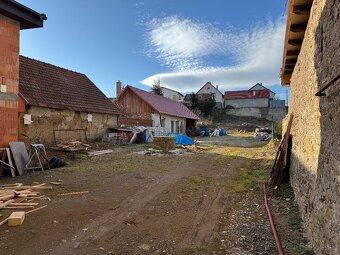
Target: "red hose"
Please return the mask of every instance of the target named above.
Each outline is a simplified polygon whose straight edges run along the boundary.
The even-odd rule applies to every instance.
[[[263,186],[264,194],[264,203],[266,208],[270,223],[272,232],[277,245],[278,253],[280,255],[284,255],[281,243],[275,227],[273,219],[270,208],[269,208],[267,196],[266,185]]]

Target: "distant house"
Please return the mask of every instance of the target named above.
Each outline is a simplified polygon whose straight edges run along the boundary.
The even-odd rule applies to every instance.
[[[226,91],[224,97],[224,106],[227,108],[243,108],[247,107],[262,108],[276,108],[285,107],[285,100],[274,100],[275,93],[259,83],[258,83],[252,87],[248,90],[234,91]]]
[[[19,139],[28,142],[39,142],[47,144],[52,144],[56,141],[72,139],[87,139],[91,140],[100,139],[103,134],[107,132],[107,128],[112,127],[117,125],[118,116],[122,115],[122,111],[107,98],[86,75],[26,57],[20,56],[19,63],[19,110],[20,114],[19,127]]]
[[[135,121],[135,124],[147,121],[154,127],[163,127],[172,133],[185,133],[186,129],[192,128],[198,119],[197,115],[190,110],[183,104],[174,100],[161,96],[150,93],[128,85],[119,96],[116,103],[124,110],[128,117]]]
[[[184,95],[179,92],[165,87],[160,87],[162,88],[163,96],[170,99],[177,101],[182,101],[184,99]]]
[[[196,94],[197,94],[199,98],[205,98],[212,97],[215,99],[217,108],[223,108],[223,94],[218,90],[218,86],[216,84],[216,87],[211,84],[211,82],[207,82]]]

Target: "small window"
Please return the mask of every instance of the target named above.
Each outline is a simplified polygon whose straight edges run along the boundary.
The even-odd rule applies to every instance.
[[[161,127],[165,127],[165,118],[164,118],[162,119],[161,120]]]
[[[207,90],[210,90],[210,87],[207,87]]]
[[[182,121],[180,124],[180,133],[183,133],[184,131],[184,126]]]
[[[174,133],[174,121],[171,121],[171,133]]]

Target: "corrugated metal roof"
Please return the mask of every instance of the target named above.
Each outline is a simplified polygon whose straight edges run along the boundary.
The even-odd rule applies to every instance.
[[[76,111],[91,112],[115,114],[122,114],[121,110],[108,99],[86,75],[49,64],[22,56],[20,56],[19,87],[19,92],[24,98],[27,104],[37,106],[59,109],[66,109]]]

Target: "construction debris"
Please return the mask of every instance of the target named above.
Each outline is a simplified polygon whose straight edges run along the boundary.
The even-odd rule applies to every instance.
[[[0,209],[32,209],[40,204],[37,202],[30,202],[35,199],[40,199],[44,197],[39,194],[41,193],[34,190],[41,190],[52,189],[52,187],[47,185],[44,183],[32,185],[24,185],[21,183],[17,183],[11,184],[0,185]]]
[[[255,137],[257,137],[261,140],[259,141],[267,141],[271,139],[272,137],[272,133],[271,135],[272,131],[270,129],[266,128],[256,128],[255,131]]]
[[[81,142],[77,140],[72,140],[68,141],[65,141],[58,144],[54,147],[51,149],[62,151],[68,151],[72,152],[77,151],[87,151],[91,146],[88,144]]]
[[[106,150],[92,151],[87,153],[89,157],[90,156],[94,156],[106,154],[111,153],[113,153],[113,150],[110,149]]]

